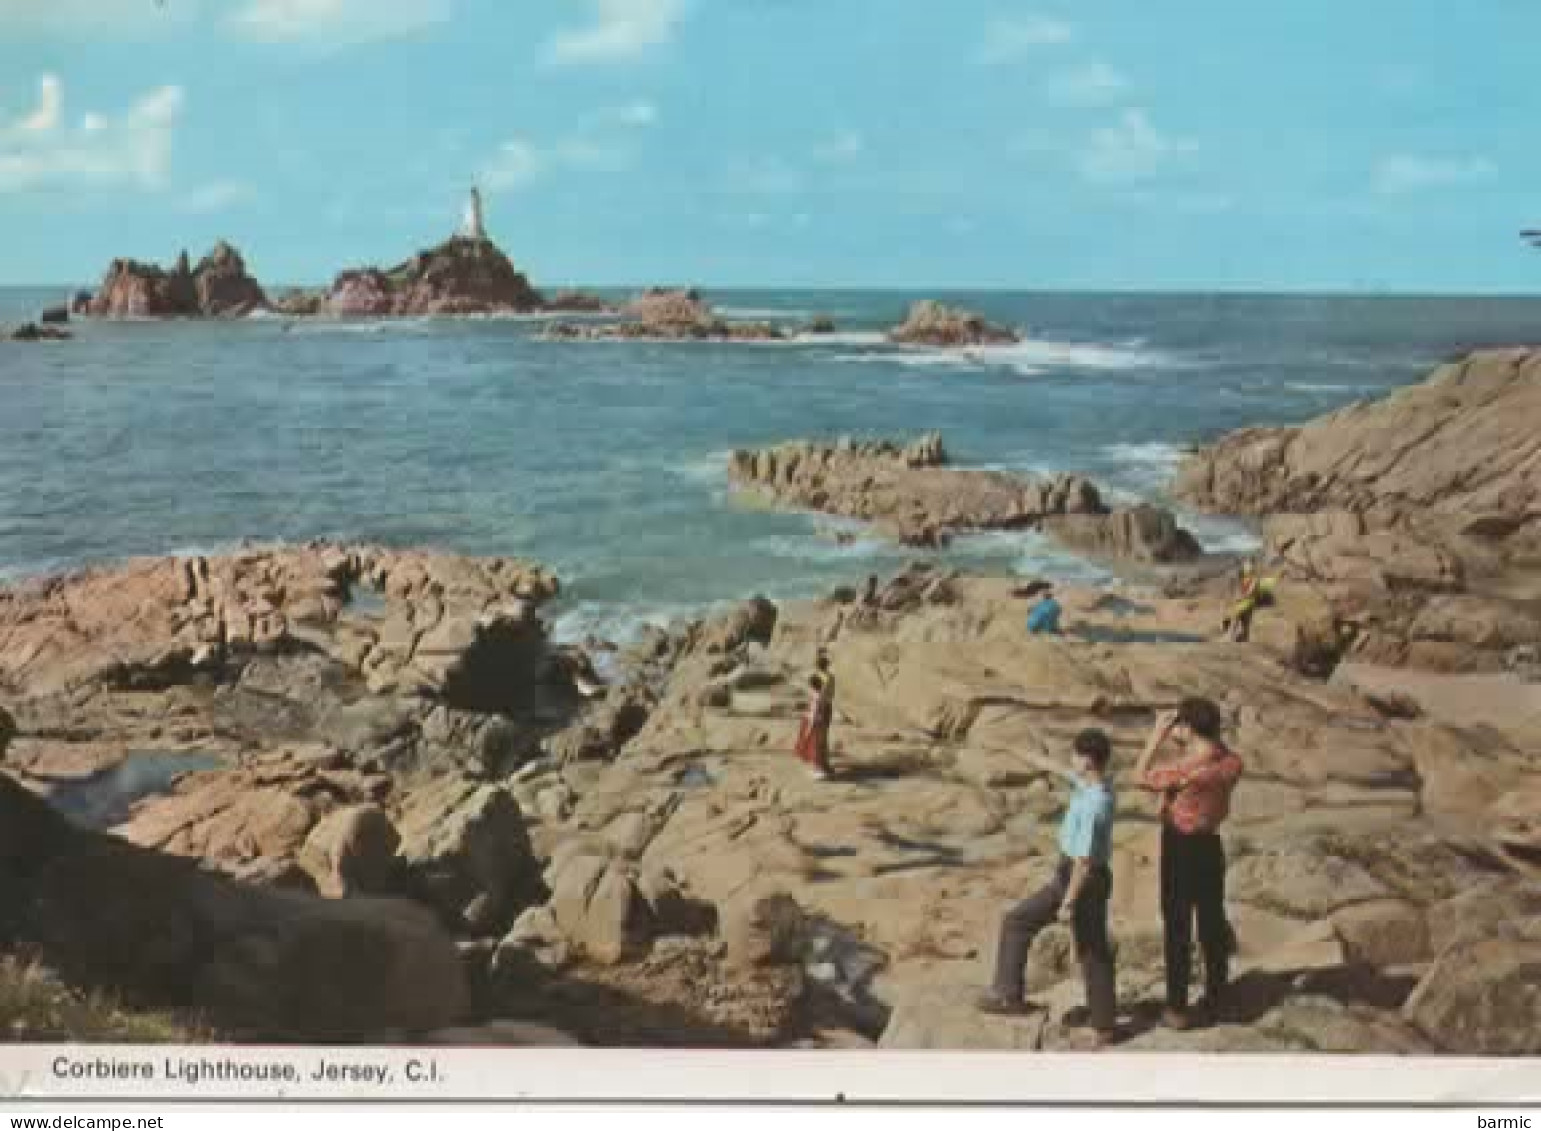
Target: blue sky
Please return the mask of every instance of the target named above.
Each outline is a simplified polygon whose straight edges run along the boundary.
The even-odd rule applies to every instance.
[[[1519,243],[1518,229],[1541,223],[1535,44],[1541,37],[1541,3],[1491,0],[1456,7],[1434,0],[1298,0],[1270,5],[1218,0],[256,0],[0,0],[0,283],[91,282],[117,254],[166,261],[185,245],[196,255],[219,236],[236,243],[265,282],[321,282],[345,265],[398,259],[448,234],[472,180],[485,186],[491,232],[538,284],[829,285],[1115,289],[1180,288],[1534,292],[1541,283],[1541,257]]]

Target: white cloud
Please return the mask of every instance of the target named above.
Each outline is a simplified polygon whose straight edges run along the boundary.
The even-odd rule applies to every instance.
[[[227,27],[240,38],[266,44],[307,44],[328,49],[408,36],[451,18],[453,0],[241,0],[239,8],[228,17]]]
[[[193,18],[200,6],[199,0],[168,0],[162,5],[152,0],[0,0],[0,27],[10,32],[92,38],[158,35]]]
[[[594,10],[592,22],[585,26],[561,31],[547,44],[546,61],[557,64],[589,64],[622,62],[639,58],[652,49],[670,42],[685,13],[686,0],[586,0]]]
[[[636,101],[614,109],[603,116],[608,120],[626,126],[650,126],[658,120],[658,112],[656,106],[646,101]]]
[[[1472,185],[1492,178],[1497,172],[1496,166],[1485,157],[1449,158],[1403,154],[1388,156],[1380,161],[1374,172],[1374,187],[1377,192],[1386,195],[1399,195],[1421,191]]]
[[[211,214],[225,211],[250,202],[256,198],[255,190],[248,183],[232,180],[217,180],[202,185],[183,195],[177,202],[178,210],[194,214]]]
[[[866,141],[863,134],[854,130],[845,130],[826,140],[815,147],[815,156],[820,160],[832,163],[840,163],[852,161],[861,156],[866,150]]]
[[[1077,167],[1086,179],[1097,182],[1137,181],[1153,176],[1171,159],[1196,151],[1197,143],[1162,133],[1152,123],[1143,108],[1126,109],[1115,124],[1094,131],[1085,148],[1077,155]]]
[[[39,81],[39,99],[37,108],[17,123],[15,128],[22,133],[50,133],[59,126],[62,104],[62,83],[56,75],[44,74]]]
[[[510,191],[525,187],[541,174],[547,164],[535,146],[527,140],[516,138],[504,143],[480,172],[479,182],[490,191],[499,192]]]
[[[16,192],[47,188],[70,188],[85,185],[129,185],[148,190],[163,188],[169,171],[174,134],[185,101],[181,87],[165,86],[151,90],[132,103],[119,119],[90,112],[76,129],[63,124],[64,89],[58,77],[46,74],[40,81],[38,107],[9,124],[0,120],[0,192]]]
[[[1075,37],[1074,29],[1063,21],[1041,16],[1023,16],[997,19],[988,24],[978,55],[978,62],[987,65],[998,65],[1016,61],[1038,48],[1062,45],[1072,42]]]
[[[1089,107],[1106,106],[1128,93],[1131,83],[1119,70],[1105,62],[1095,61],[1057,72],[1048,79],[1045,89],[1050,101],[1065,106]]]
[[[479,172],[479,180],[489,191],[504,192],[523,188],[547,173],[562,169],[615,172],[630,168],[637,155],[636,136],[659,120],[657,108],[650,102],[636,101],[588,114],[571,136],[552,142],[536,142],[522,136],[505,142]]]

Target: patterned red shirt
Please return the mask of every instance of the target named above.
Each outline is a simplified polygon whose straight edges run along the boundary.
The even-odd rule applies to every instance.
[[[1188,757],[1172,766],[1147,770],[1143,782],[1146,788],[1162,794],[1161,818],[1182,833],[1206,833],[1216,831],[1228,815],[1232,793],[1244,768],[1239,757],[1228,749],[1221,748],[1213,755],[1199,754]]]

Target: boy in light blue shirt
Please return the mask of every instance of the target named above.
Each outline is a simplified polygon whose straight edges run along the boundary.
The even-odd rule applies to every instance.
[[[1027,629],[1030,634],[1059,634],[1062,608],[1051,591],[1045,591],[1041,599],[1030,612],[1027,621]]]
[[[1108,933],[1107,911],[1112,882],[1109,864],[1115,800],[1107,777],[1112,745],[1102,730],[1086,729],[1074,739],[1075,788],[1059,830],[1060,859],[1050,882],[1035,895],[1008,910],[1003,918],[992,988],[979,1002],[980,1010],[994,1014],[1022,1014],[1029,1008],[1023,1000],[1026,958],[1036,935],[1054,921],[1070,923],[1085,986],[1093,1047],[1108,1043],[1114,1037],[1116,1007],[1114,963]]]

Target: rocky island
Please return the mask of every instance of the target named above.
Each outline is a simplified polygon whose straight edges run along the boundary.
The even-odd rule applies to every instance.
[[[240,317],[268,308],[267,297],[259,284],[248,273],[240,252],[230,245],[220,241],[193,269],[184,251],[169,271],[131,259],[114,260],[95,296],[76,296],[73,312],[84,316],[104,318],[151,318]]]
[[[953,348],[1016,344],[1021,341],[1021,334],[1014,329],[993,324],[977,314],[932,300],[923,300],[912,305],[904,321],[887,333],[888,340],[901,345]]]
[[[639,340],[684,341],[716,340],[727,341],[771,341],[785,339],[786,332],[767,322],[733,322],[721,319],[695,289],[652,288],[635,297],[623,310],[625,321],[590,324],[555,323],[547,327],[542,336],[550,340]]]
[[[238,250],[222,241],[193,269],[184,251],[170,271],[132,260],[114,260],[96,294],[79,295],[74,302],[76,314],[104,318],[237,317],[268,310],[294,317],[326,315],[341,317],[421,317],[518,314],[544,311],[594,313],[610,309],[603,301],[581,292],[565,291],[548,303],[484,230],[480,194],[473,188],[462,225],[451,238],[391,268],[363,267],[341,271],[327,289],[291,289],[272,301],[248,271]]]
[[[1095,484],[1083,476],[1068,473],[1040,480],[1001,472],[951,468],[941,436],[934,433],[907,444],[892,440],[863,442],[844,439],[828,445],[794,441],[772,449],[734,451],[729,460],[729,477],[734,486],[778,504],[872,522],[878,531],[910,546],[940,547],[956,534],[992,530],[1043,529],[1075,549],[1152,564],[1193,560],[1202,552],[1192,535],[1179,527],[1171,513],[1148,505],[1111,511]]]

